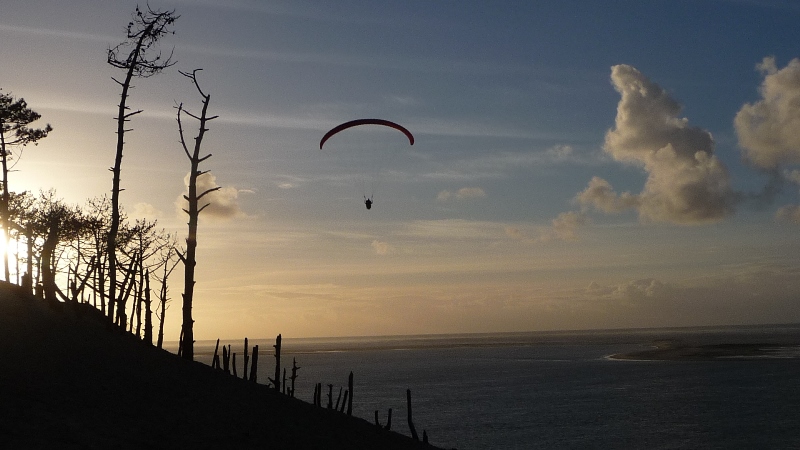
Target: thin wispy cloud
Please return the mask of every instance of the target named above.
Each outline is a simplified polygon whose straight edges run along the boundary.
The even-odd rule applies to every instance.
[[[481,155],[471,158],[464,158],[450,162],[445,167],[423,175],[427,178],[448,180],[469,179],[486,179],[502,178],[515,171],[526,170],[537,167],[543,167],[561,164],[568,164],[591,165],[604,161],[600,155],[591,153],[577,153],[572,146],[560,144],[547,148],[542,151],[512,152],[507,151]]]
[[[91,33],[79,32],[64,30],[22,26],[0,24],[0,33],[7,33],[22,34],[49,37],[61,39],[71,39],[96,42],[110,43],[118,41],[119,37]]]
[[[479,187],[464,187],[453,192],[446,190],[440,192],[437,196],[437,201],[445,202],[452,199],[459,200],[480,199],[488,197],[484,189]]]

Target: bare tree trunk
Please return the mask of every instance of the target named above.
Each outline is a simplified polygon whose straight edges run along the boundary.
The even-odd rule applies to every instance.
[[[42,270],[42,279],[44,298],[53,305],[58,302],[56,294],[55,274],[52,265],[54,251],[58,242],[58,235],[59,225],[57,220],[51,219],[49,225],[48,235],[42,248],[41,262]]]
[[[143,12],[137,6],[133,21],[129,25],[125,42],[109,50],[107,62],[114,67],[126,70],[126,77],[122,83],[114,79],[122,88],[117,116],[117,138],[115,160],[112,170],[111,222],[106,244],[106,249],[108,258],[109,294],[108,317],[113,321],[115,316],[117,277],[116,243],[120,222],[120,210],[119,203],[121,166],[125,141],[126,123],[133,116],[142,112],[141,110],[132,111],[126,106],[133,76],[147,77],[155,74],[172,65],[171,56],[163,59],[160,54],[149,59],[145,54],[162,36],[169,33],[168,26],[172,25],[177,18],[173,11],[159,12],[148,9]],[[118,55],[127,43],[132,50],[126,55]]]
[[[3,237],[5,246],[3,248],[8,248],[10,230],[9,225],[10,221],[9,212],[9,202],[10,194],[8,190],[8,165],[7,167],[8,152],[6,148],[5,136],[5,132],[0,132],[0,161],[2,164],[2,194],[0,197],[0,220],[4,234]],[[4,276],[4,280],[10,282],[10,271],[7,251],[3,252]],[[4,122],[0,119],[0,129],[5,129]]]
[[[414,440],[419,441],[419,437],[413,422],[412,414],[411,391],[410,389],[407,389],[407,416],[408,426]]]
[[[276,362],[275,369],[275,379],[268,378],[273,384],[276,390],[280,392],[281,388],[281,382],[280,378],[281,372],[281,342],[282,338],[280,334],[276,337],[276,344],[272,346],[275,348],[275,358]]]
[[[290,378],[291,382],[291,387],[290,396],[294,398],[295,390],[295,383],[298,376],[297,373],[298,372],[300,368],[296,363],[296,358],[293,358],[293,360],[292,373]],[[341,396],[341,390],[339,395]],[[337,402],[337,407],[338,405],[338,400]]]
[[[145,272],[145,289],[144,293],[145,311],[144,341],[149,345],[153,346],[153,332],[151,301],[150,280],[149,270]]]
[[[199,206],[200,200],[208,194],[219,189],[219,187],[211,188],[201,193],[197,193],[197,178],[205,172],[199,170],[200,163],[211,157],[211,154],[201,157],[200,152],[202,141],[207,128],[208,121],[213,120],[216,116],[208,117],[207,113],[210,100],[210,94],[205,94],[200,88],[196,78],[196,70],[190,74],[182,72],[181,73],[191,79],[203,99],[202,113],[198,116],[189,115],[199,121],[199,130],[195,140],[195,144],[191,154],[184,138],[183,127],[181,120],[181,115],[184,111],[181,103],[178,108],[178,120],[180,139],[183,148],[190,161],[190,166],[188,194],[185,198],[188,203],[188,209],[183,210],[189,215],[188,230],[188,235],[186,239],[186,253],[181,258],[185,267],[184,292],[182,297],[183,301],[183,326],[185,334],[183,358],[193,360],[193,326],[192,309],[195,280],[194,280],[196,261],[197,235],[199,213],[210,204]],[[247,377],[246,368],[243,376]]]
[[[123,282],[122,289],[120,289],[120,293],[121,293],[117,310],[116,324],[124,330],[128,323],[126,311],[127,300],[130,296],[134,282],[135,265],[137,261],[137,255],[134,254],[129,267],[126,272],[126,276]]]
[[[348,378],[348,385],[349,397],[348,401],[347,414],[348,416],[352,416],[352,412],[353,392],[353,372],[351,371]]]
[[[253,348],[252,355],[251,367],[249,379],[251,382],[256,383],[257,381],[257,372],[258,354],[258,350],[259,346],[255,345]]]
[[[138,276],[137,291],[135,299],[136,301],[136,315],[137,321],[136,336],[141,338],[142,318],[142,305],[144,301],[144,268],[143,257],[140,257],[138,265]],[[140,254],[144,253],[140,245],[140,247]]]
[[[34,244],[33,231],[32,225],[28,224],[26,228],[27,259],[27,271],[30,281],[31,288],[34,285],[33,280],[33,248]]]
[[[248,370],[249,358],[248,354],[249,350],[248,345],[248,338],[245,337],[244,342],[244,353],[243,360],[244,358],[243,368],[243,374],[242,376],[244,380],[247,380],[248,374]]]

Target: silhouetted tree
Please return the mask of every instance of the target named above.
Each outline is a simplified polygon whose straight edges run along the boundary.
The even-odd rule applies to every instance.
[[[167,34],[173,33],[170,28],[178,17],[174,11],[154,11],[148,6],[146,10],[142,10],[137,6],[133,15],[133,20],[129,22],[125,41],[107,51],[107,62],[114,67],[125,70],[126,75],[123,81],[111,78],[122,87],[120,102],[118,106],[117,125],[117,141],[115,162],[111,170],[113,174],[111,219],[107,243],[109,287],[109,317],[113,319],[116,300],[116,292],[117,262],[116,258],[117,238],[120,223],[119,208],[120,178],[125,132],[131,130],[125,129],[125,124],[133,116],[142,112],[142,110],[131,111],[127,104],[127,100],[133,77],[146,78],[158,73],[174,64],[171,53],[166,59],[155,47],[159,40]]]
[[[210,158],[211,154],[200,156],[201,145],[207,128],[207,122],[214,119],[218,116],[208,116],[208,108],[210,101],[210,95],[203,92],[198,83],[196,75],[200,68],[190,73],[182,72],[180,73],[190,79],[202,98],[202,109],[199,115],[192,114],[183,108],[183,102],[178,105],[177,120],[181,145],[190,162],[190,167],[188,189],[188,195],[184,195],[184,199],[188,202],[188,209],[183,209],[189,217],[188,226],[188,235],[186,239],[186,253],[179,255],[185,267],[185,278],[183,298],[182,345],[182,358],[193,360],[193,328],[192,307],[194,286],[195,282],[194,277],[196,262],[197,232],[199,215],[210,203],[199,206],[202,198],[221,187],[213,187],[198,194],[197,189],[197,178],[206,172],[199,169],[200,163]],[[190,151],[185,139],[182,118],[183,113],[199,121],[199,129],[194,141],[193,150]],[[247,377],[246,370],[243,376]]]
[[[42,129],[28,128],[29,124],[39,119],[41,115],[28,108],[26,101],[22,98],[15,100],[11,94],[4,94],[0,91],[0,168],[2,179],[2,196],[0,196],[0,224],[5,232],[5,247],[7,248],[10,237],[9,207],[10,195],[8,181],[9,163],[12,159],[12,148],[22,149],[27,145],[32,143],[35,145],[51,131],[52,127],[48,124]],[[6,281],[10,281],[10,270],[8,258],[8,252],[3,252],[4,274]]]
[[[67,262],[65,266],[69,267],[71,256],[67,250],[70,244],[82,230],[81,225],[81,213],[78,207],[66,205],[62,200],[57,199],[53,190],[41,192],[38,198],[28,204],[28,208],[24,211],[15,211],[15,216],[18,222],[25,228],[30,230],[30,239],[33,244],[29,248],[37,262],[36,277],[41,279],[45,299],[56,303],[60,297],[64,301],[70,300],[56,284],[56,275],[61,269],[59,263],[62,255],[67,254]]]
[[[155,277],[160,284],[160,288],[158,296],[159,302],[159,307],[156,314],[159,320],[159,328],[157,340],[157,347],[162,349],[163,343],[165,314],[168,307],[168,279],[180,261],[176,256],[181,252],[175,239],[175,236],[170,234],[167,238],[168,239],[162,247],[158,256],[160,263],[157,267],[160,267],[161,275],[157,275],[158,271],[154,271]]]
[[[10,193],[9,202],[9,217],[10,231],[12,231],[16,241],[20,243],[20,237],[24,235],[26,243],[26,272],[23,278],[22,286],[26,288],[29,292],[32,292],[34,267],[33,263],[35,242],[31,213],[34,209],[35,198],[27,192],[18,193]],[[19,258],[19,252],[16,257]]]
[[[95,307],[97,307],[97,296],[100,301],[100,310],[106,314],[107,287],[106,278],[108,271],[108,258],[107,245],[111,219],[111,201],[106,195],[102,197],[88,200],[84,212],[85,216],[84,226],[89,242],[88,246],[91,252],[84,248],[84,256],[91,255],[94,259],[93,279],[91,285],[93,292]],[[126,219],[123,214],[119,220],[124,223]]]

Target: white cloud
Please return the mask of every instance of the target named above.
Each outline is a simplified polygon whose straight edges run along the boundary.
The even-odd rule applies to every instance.
[[[734,122],[740,145],[746,158],[757,167],[769,170],[773,170],[785,165],[800,163],[800,108],[796,105],[800,104],[800,59],[792,59],[785,68],[778,70],[774,57],[767,57],[756,67],[765,76],[759,90],[762,99],[752,104],[744,104],[736,116]]]
[[[681,281],[668,281],[655,278],[644,278],[612,283],[593,282],[587,287],[569,296],[570,300],[581,305],[585,310],[590,304],[607,315],[615,327],[643,327],[671,325],[677,326],[722,325],[745,323],[780,323],[797,320],[797,313],[785,314],[796,311],[796,291],[800,286],[797,275],[797,269],[791,266],[756,265],[748,266],[730,267],[713,276]]]
[[[484,189],[477,187],[465,187],[460,189],[456,193],[456,198],[460,199],[483,198],[488,197]]]
[[[584,214],[576,212],[564,212],[552,221],[552,232],[554,237],[561,240],[570,241],[578,240],[576,233],[577,229],[587,224],[587,219]]]
[[[437,200],[442,202],[447,201],[452,197],[452,193],[448,190],[444,190],[440,192],[439,192],[437,196]]]
[[[681,107],[666,91],[631,66],[617,65],[612,68],[612,83],[622,97],[618,105],[615,127],[607,132],[603,149],[617,161],[636,164],[649,174],[643,190],[640,194],[616,193],[609,182],[597,177],[593,178],[586,189],[576,197],[584,207],[592,206],[607,214],[635,208],[642,220],[689,224],[716,222],[732,214],[736,196],[731,189],[727,168],[713,155],[714,143],[710,132],[697,127],[689,126],[687,119],[679,117]]]
[[[459,200],[486,198],[487,196],[485,190],[479,187],[462,187],[454,193],[447,190],[440,191],[437,196],[437,200],[442,202],[450,200],[452,198]]]
[[[373,240],[371,244],[372,247],[378,255],[386,255],[392,252],[395,249],[391,245],[386,242],[381,241],[377,240]]]
[[[143,218],[154,219],[160,217],[161,213],[157,208],[152,205],[148,203],[143,202],[139,202],[134,205],[133,210],[133,217],[139,218]]]
[[[636,208],[640,203],[638,197],[628,192],[617,194],[613,189],[609,182],[599,177],[593,177],[590,181],[586,189],[576,196],[577,202],[583,205],[592,205],[597,209],[605,213],[617,213],[629,209]]]
[[[534,234],[530,232],[525,232],[517,227],[511,226],[505,226],[505,235],[516,240],[531,244],[554,241],[577,241],[579,238],[577,232],[579,228],[584,226],[588,223],[588,219],[585,213],[570,211],[561,213],[551,221],[551,226],[543,229],[536,230]]]
[[[217,190],[209,193],[201,199],[199,207],[208,204],[206,208],[202,210],[201,216],[219,219],[229,219],[243,217],[247,216],[238,205],[238,198],[239,192],[235,187],[230,186],[226,187],[221,187]],[[198,177],[197,182],[197,192],[200,194],[210,189],[217,187],[216,177],[210,172],[206,172]],[[184,197],[188,190],[175,201],[176,208],[179,214],[185,214],[182,209],[188,209],[188,203]],[[184,183],[188,188],[189,178],[189,173],[184,177]]]

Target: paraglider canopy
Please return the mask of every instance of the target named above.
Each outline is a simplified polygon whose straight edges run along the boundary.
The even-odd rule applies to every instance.
[[[324,135],[320,141],[320,149],[322,149],[324,144],[329,138],[338,133],[349,128],[362,125],[378,125],[390,127],[402,132],[408,138],[410,145],[414,145],[414,136],[404,127],[396,123],[382,119],[357,119],[343,123],[331,129]]]
[[[399,131],[407,137],[410,145],[414,145],[414,137],[408,129],[394,122],[382,119],[357,119],[340,124],[329,130],[322,138],[319,145],[321,150],[326,142],[333,136],[340,132],[353,127],[364,125],[376,125],[388,127]],[[364,194],[364,203],[367,210],[370,210],[374,202],[372,192],[374,189],[375,178],[380,170],[378,165],[374,171],[371,190],[367,191],[365,186],[364,192],[370,192],[369,195]]]

